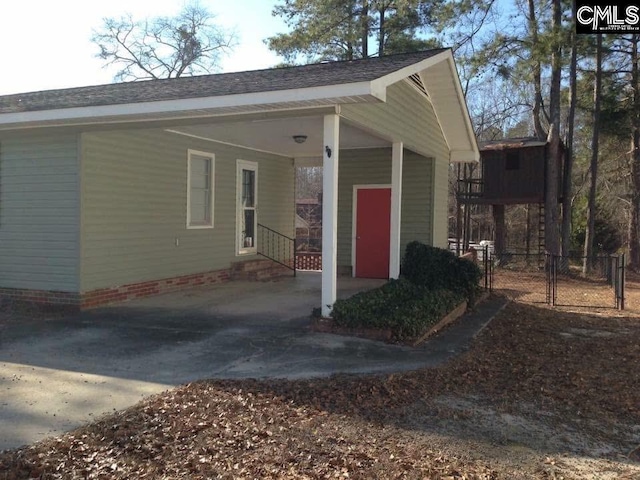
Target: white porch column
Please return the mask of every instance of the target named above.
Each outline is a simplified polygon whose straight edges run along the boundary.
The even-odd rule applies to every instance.
[[[401,210],[402,188],[403,145],[403,142],[394,142],[392,146],[392,164],[391,187],[391,206],[390,229],[390,242],[389,275],[391,279],[398,279],[400,272],[400,264],[401,254],[400,250],[401,234]]]
[[[337,282],[337,218],[338,184],[339,146],[339,131],[340,119],[338,114],[324,115],[323,148],[323,203],[322,226],[322,299],[321,312],[323,317],[328,317],[336,300]]]

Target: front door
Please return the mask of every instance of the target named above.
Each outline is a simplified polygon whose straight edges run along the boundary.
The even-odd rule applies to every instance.
[[[355,276],[362,278],[389,278],[390,236],[391,189],[386,187],[378,188],[357,188],[356,193],[355,266]]]

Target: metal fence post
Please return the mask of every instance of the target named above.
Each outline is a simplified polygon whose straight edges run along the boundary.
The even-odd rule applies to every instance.
[[[293,267],[294,277],[298,276],[297,275],[297,240],[298,239],[294,238],[293,243],[293,252],[292,257]]]
[[[620,300],[621,310],[625,310],[625,270],[626,268],[625,255],[624,252],[621,256],[620,278],[620,293],[621,291]]]
[[[544,262],[546,273],[545,271],[546,277],[546,302],[549,306],[552,302],[551,297],[552,284],[551,269],[552,271],[551,259],[550,255],[546,252],[544,255],[545,259]]]
[[[493,252],[490,257],[488,266],[489,270],[489,290],[491,294],[493,291],[493,283],[494,267],[494,263]]]
[[[555,255],[552,255],[552,305],[556,307],[557,293],[557,262],[558,264],[557,258],[559,258]]]
[[[488,268],[488,245],[485,245],[483,249],[483,255],[484,277],[484,286],[485,290],[487,290],[489,285],[489,281],[488,276],[489,275]]]

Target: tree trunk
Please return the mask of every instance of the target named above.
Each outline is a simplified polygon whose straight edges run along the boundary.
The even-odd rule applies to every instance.
[[[631,116],[632,129],[631,140],[631,180],[632,184],[631,193],[631,205],[630,209],[628,237],[629,263],[630,268],[636,271],[640,271],[640,240],[639,236],[640,210],[640,82],[640,77],[638,67],[639,56],[638,55],[638,44],[640,40],[640,35],[633,33],[631,48],[632,64],[631,87],[633,99],[633,110]]]
[[[468,250],[470,241],[471,225],[471,210],[472,206],[469,202],[464,205],[463,234],[463,246],[462,246],[464,253]],[[473,169],[472,164],[464,163],[464,172],[465,180],[469,180],[466,183],[466,190],[467,198],[470,198],[472,192],[471,181],[473,177]]]
[[[380,57],[384,56],[385,34],[385,25],[386,5],[382,4],[379,8],[379,35],[378,56]]]
[[[535,134],[538,139],[544,139],[547,135],[541,123],[542,103],[541,63],[537,55],[533,65],[534,100],[532,112],[532,117]],[[535,9],[535,4],[534,0],[528,0],[529,12],[529,17],[528,22],[531,39],[532,47],[536,47],[539,41],[538,32],[538,24]]]
[[[572,26],[571,43],[571,54],[569,79],[570,101],[567,122],[567,131],[565,145],[565,149],[562,190],[562,220],[561,235],[562,251],[563,255],[568,256],[570,252],[572,217],[572,181],[573,159],[573,143],[575,114],[577,99],[577,43],[575,28]],[[575,19],[576,2],[572,2],[572,18]]]
[[[362,43],[362,58],[368,58],[369,54],[368,53],[369,27],[369,0],[363,0],[362,6],[361,17],[360,15],[361,21],[362,35],[361,39]]]
[[[596,66],[593,96],[593,129],[591,142],[590,185],[588,200],[586,230],[584,248],[583,271],[585,275],[591,271],[592,267],[592,258],[594,254],[593,247],[595,232],[596,199],[599,141],[601,92],[602,88],[602,35],[597,35],[596,56]]]
[[[562,45],[560,37],[562,10],[560,0],[553,0],[553,37],[551,63],[550,108],[551,121],[548,138],[548,150],[546,170],[545,215],[545,247],[548,252],[555,255],[559,255],[559,222],[558,199],[558,173],[560,162],[560,105],[561,83],[561,61]]]
[[[505,249],[505,205],[492,205],[493,214],[494,220],[495,231],[494,244],[494,252],[499,256],[504,253]]]
[[[460,256],[461,252],[462,232],[462,207],[460,199],[461,195],[464,193],[461,189],[461,165],[459,162],[457,165],[457,181],[455,189],[456,193],[456,255]]]

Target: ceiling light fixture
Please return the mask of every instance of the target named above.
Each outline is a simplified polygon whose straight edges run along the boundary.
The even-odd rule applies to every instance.
[[[302,144],[306,142],[307,138],[308,138],[307,135],[293,135],[292,137],[294,141],[298,144]]]

